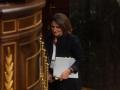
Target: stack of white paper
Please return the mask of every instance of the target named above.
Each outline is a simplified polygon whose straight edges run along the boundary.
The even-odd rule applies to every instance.
[[[66,69],[70,68],[71,66],[75,61],[75,59],[70,57],[71,58],[63,57],[56,57],[56,58],[53,69],[53,75],[56,77],[60,77],[61,73]],[[69,78],[78,78],[78,73],[74,73],[76,74],[72,73],[70,76],[69,74]]]

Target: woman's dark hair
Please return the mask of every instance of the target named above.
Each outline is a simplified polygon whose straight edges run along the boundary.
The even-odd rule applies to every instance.
[[[57,13],[51,18],[53,19],[50,21],[55,21],[60,27],[63,31],[63,33],[71,33],[72,31],[72,27],[71,23],[69,19],[65,14],[61,13]]]

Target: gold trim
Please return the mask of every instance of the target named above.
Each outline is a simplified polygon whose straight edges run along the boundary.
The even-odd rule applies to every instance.
[[[46,54],[46,49],[45,51],[44,43],[42,39],[42,34],[40,34],[40,79],[41,83],[40,87],[41,85],[41,90],[48,90],[48,64],[47,60],[48,58]]]
[[[6,90],[13,90],[13,70],[14,72],[13,67],[13,62],[12,58],[13,56],[11,52],[10,47],[7,48],[8,52],[8,56],[6,56],[5,70],[5,80],[6,78],[5,82],[5,86]]]
[[[40,24],[41,22],[42,24],[41,16],[40,19],[37,23],[36,21],[38,21],[36,19],[38,18],[36,18],[38,14],[39,13],[41,12],[38,12],[34,14],[33,15],[21,18],[18,19],[18,31],[21,31],[33,28]],[[31,17],[33,17],[34,18],[33,25],[22,28],[19,28],[19,20],[30,18]]]
[[[2,45],[2,59],[2,64],[6,66],[4,68],[6,69],[3,69],[3,73],[4,72],[2,76],[4,76],[1,78],[5,77],[5,80],[3,81],[2,88],[4,89],[5,86],[6,90],[16,90],[16,67],[15,69],[16,65],[16,43],[14,42],[9,42],[11,43],[6,43]],[[11,46],[14,45],[13,48],[14,46],[14,55],[11,51],[10,45]],[[6,48],[8,53],[9,54],[5,55],[4,50],[4,48]],[[4,60],[5,58],[5,61],[3,61]],[[3,85],[4,83],[4,87]]]
[[[2,23],[2,33],[5,34],[12,33],[17,31],[16,24],[16,19],[11,19],[13,20],[8,20],[2,21],[1,25]],[[7,23],[8,22],[13,22],[15,27],[14,26],[15,29],[7,31],[4,30],[4,26],[6,22]]]
[[[39,55],[40,51],[39,49],[38,52],[37,52],[33,55],[32,56],[27,58],[26,61],[27,61],[26,64],[26,76],[27,80],[26,78],[26,84],[27,90],[30,89],[30,88],[35,86],[36,84],[40,82],[40,80],[40,79],[36,81],[36,82],[29,86],[28,85],[28,77],[27,79],[28,75],[28,61],[32,60],[32,58],[34,58]],[[38,82],[38,81],[39,81],[39,82]]]
[[[42,10],[41,12],[37,12],[35,15],[35,24],[36,26],[40,24],[42,21]],[[40,20],[38,22],[37,18],[39,14],[40,16]]]
[[[33,55],[32,56],[27,58],[26,60],[28,61],[32,59],[33,58],[34,58],[39,55],[40,51],[40,50]]]
[[[20,28],[20,24],[19,26],[20,22],[21,19],[21,21],[25,19],[32,18],[33,16],[33,20],[34,19],[35,15],[31,15],[31,16],[23,17],[18,19],[18,31],[21,31],[29,29],[36,26],[34,26],[34,22],[35,21],[31,22],[33,23],[31,26],[23,27],[25,28]]]
[[[38,80],[31,85],[27,87],[27,90],[30,90],[28,89],[32,88],[38,84],[39,84],[40,80],[41,79]]]
[[[2,33],[5,34],[14,33],[14,32],[26,30],[34,28],[42,23],[42,18],[41,11],[40,11],[38,12],[37,12],[32,15],[24,17],[14,19],[6,20],[2,20],[2,24],[1,22],[2,26]],[[19,26],[20,22],[20,20],[29,18],[32,17],[33,17],[34,21],[33,19],[33,24],[25,27],[24,28],[20,28],[20,24]],[[14,26],[15,30],[4,31],[4,24],[7,22],[12,22],[13,20],[14,24],[15,28]],[[40,13],[40,19],[38,22],[37,18]]]
[[[34,25],[37,26],[41,23],[42,23],[42,20],[40,20]]]

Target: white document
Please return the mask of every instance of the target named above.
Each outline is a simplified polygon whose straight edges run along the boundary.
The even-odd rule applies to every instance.
[[[75,61],[75,59],[70,57],[69,58],[67,57],[56,57],[56,58],[53,69],[53,76],[54,76],[59,78],[62,72],[66,69],[70,68],[71,66]],[[69,78],[78,78],[78,73],[73,74],[75,73],[73,73],[69,75]]]

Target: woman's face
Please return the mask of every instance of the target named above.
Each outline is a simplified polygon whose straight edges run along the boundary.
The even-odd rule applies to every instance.
[[[63,35],[63,32],[60,26],[54,21],[52,21],[51,26],[52,33],[55,37],[59,37]]]

